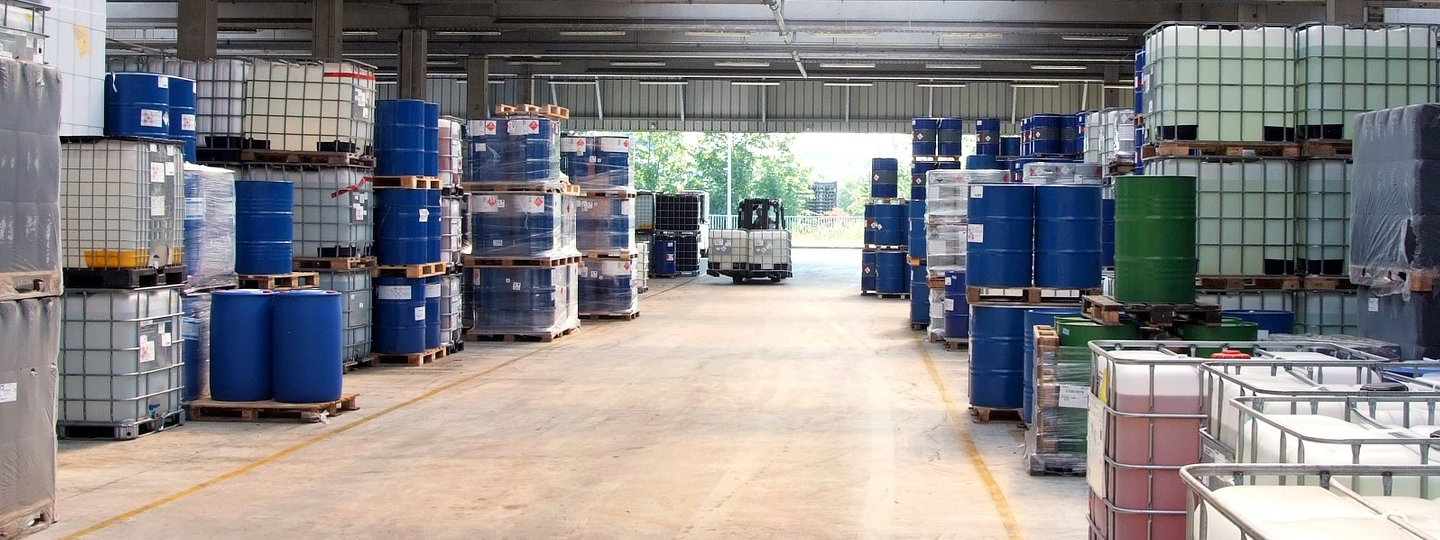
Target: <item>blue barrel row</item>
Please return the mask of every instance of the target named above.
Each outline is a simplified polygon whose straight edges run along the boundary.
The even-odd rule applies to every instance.
[[[579,266],[578,289],[579,314],[614,314],[629,313],[637,307],[637,298],[630,261],[587,259]]]
[[[194,80],[161,74],[117,72],[106,74],[105,85],[104,134],[113,137],[143,137],[182,141],[184,145],[185,161],[196,162],[196,89]]]
[[[467,123],[465,177],[468,182],[491,183],[543,183],[557,181],[560,175],[560,141],[557,122],[546,118],[513,117],[473,120]]]
[[[882,295],[897,295],[906,293],[911,276],[906,251],[890,250],[874,251],[875,263],[875,291]]]
[[[893,158],[873,158],[871,164],[871,198],[895,198],[899,196],[898,185],[898,160]]]
[[[512,257],[549,258],[574,249],[573,243],[576,217],[574,211],[566,212],[568,203],[560,193],[494,193],[478,192],[472,194],[470,200],[470,217],[472,236],[472,254],[482,257]]]
[[[905,246],[907,241],[907,217],[908,207],[905,201],[897,199],[890,199],[880,202],[873,202],[866,205],[867,215],[867,230],[866,237],[868,245],[885,246]]]
[[[1099,286],[1102,261],[1102,196],[1100,186],[1072,184],[1034,186],[1021,184],[972,185],[968,206],[969,221],[967,278],[973,287],[1022,287],[1087,288]]]
[[[290,403],[314,403],[338,400],[341,396],[342,348],[341,295],[333,291],[307,290],[278,293],[260,290],[221,290],[211,295],[210,356],[209,386],[212,398],[222,401],[255,401],[272,399]]]
[[[575,205],[577,210],[576,223],[576,248],[583,252],[605,252],[628,251],[634,247],[634,198],[580,197]]]
[[[442,297],[442,279],[439,275],[424,278],[384,277],[374,277],[375,301],[373,315],[373,334],[372,349],[376,354],[399,355],[419,353],[440,347],[442,342],[440,318]]]
[[[486,267],[472,268],[472,294],[475,307],[474,320],[475,330],[484,333],[505,333],[551,331],[556,330],[578,312],[578,296],[574,289],[578,283],[576,265],[570,264],[547,268],[523,267]]]
[[[912,119],[912,154],[916,156],[962,156],[962,139],[964,131],[964,123],[962,119],[957,117],[938,118],[918,117]]]
[[[588,137],[566,134],[560,137],[560,167],[562,172],[569,177],[570,182],[579,186],[583,189],[609,189],[628,188],[632,186],[630,170],[630,139],[626,137]]]
[[[378,188],[374,190],[375,238],[373,250],[380,265],[410,265],[440,262],[442,258],[441,251],[441,190],[397,188]]]
[[[439,105],[419,100],[401,99],[397,100],[377,100],[375,110],[375,127],[374,148],[376,160],[375,174],[379,176],[439,176]]]
[[[1044,156],[1075,155],[1083,152],[1083,134],[1082,130],[1084,113],[1066,114],[1036,114],[1021,121],[1020,156]]]

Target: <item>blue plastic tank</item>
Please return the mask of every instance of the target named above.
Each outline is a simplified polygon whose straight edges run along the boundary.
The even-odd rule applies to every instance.
[[[374,140],[376,160],[375,174],[379,176],[427,176],[429,169],[426,162],[429,156],[427,148],[427,103],[421,100],[405,99],[377,100],[375,108],[375,135]]]
[[[410,265],[437,262],[439,258],[431,260],[430,237],[431,228],[430,201],[430,190],[398,188],[374,189],[375,235],[374,252],[380,265]]]
[[[429,311],[426,300],[426,280],[422,278],[374,277],[375,299],[373,318],[373,351],[380,354],[408,354],[427,351],[426,343]]]
[[[912,154],[916,156],[935,156],[938,148],[939,124],[939,118],[918,117],[912,119]]]
[[[271,343],[273,354],[272,382],[275,401],[290,403],[313,403],[340,400],[342,388],[343,348],[342,295],[334,291],[312,290],[300,290],[273,294]]]
[[[273,399],[272,368],[272,300],[275,295],[272,291],[239,289],[214,291],[211,296],[210,363],[210,391],[213,399],[221,401],[255,401]]]
[[[185,161],[193,163],[197,161],[196,156],[197,135],[196,130],[196,84],[194,80],[171,76],[169,80],[169,138],[181,140],[184,144]]]
[[[964,125],[963,119],[956,117],[948,117],[938,119],[937,150],[937,156],[962,156]]]
[[[292,270],[293,234],[293,184],[287,181],[239,180],[235,182],[236,221],[235,226],[236,255],[235,262],[236,272],[241,275],[289,274]]]

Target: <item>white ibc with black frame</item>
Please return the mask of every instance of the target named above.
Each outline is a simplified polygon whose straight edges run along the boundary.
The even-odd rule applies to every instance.
[[[790,270],[792,265],[791,258],[791,233],[787,230],[779,229],[749,230],[749,243],[750,251],[748,263],[751,270]],[[712,243],[711,249],[712,255],[715,249]]]
[[[464,340],[463,316],[464,292],[462,276],[458,274],[446,274],[441,277],[441,291],[440,328],[442,346],[455,344]]]
[[[1437,27],[1430,25],[1379,24],[1341,25],[1316,23],[1298,26],[1295,31],[1295,68],[1297,136],[1303,139],[1352,139],[1354,134],[1353,116],[1364,112],[1435,101],[1437,90],[1437,59]]]
[[[1285,26],[1225,24],[1161,23],[1145,33],[1145,63],[1143,67],[1146,140],[1152,143],[1174,140],[1252,142],[1292,140],[1295,123],[1294,68],[1295,53],[1293,28]]]
[[[184,214],[183,157],[179,143],[145,140],[104,139],[90,142],[67,142],[62,145],[61,172],[62,243],[64,266],[68,268],[120,268],[157,267],[182,264]]]

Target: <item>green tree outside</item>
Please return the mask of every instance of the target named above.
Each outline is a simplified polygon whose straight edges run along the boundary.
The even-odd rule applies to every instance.
[[[710,214],[727,214],[734,213],[734,208],[726,208],[727,150],[731,169],[731,196],[735,204],[746,198],[773,198],[781,200],[789,214],[798,215],[804,212],[803,203],[809,198],[812,173],[810,167],[804,165],[791,150],[794,140],[792,135],[759,134],[647,132],[635,134],[632,139],[632,174],[637,188],[662,192],[670,192],[686,189],[704,190],[710,193]]]

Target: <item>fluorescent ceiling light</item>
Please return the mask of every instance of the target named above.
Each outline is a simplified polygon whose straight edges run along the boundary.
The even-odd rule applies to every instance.
[[[1131,90],[1135,88],[1133,84],[1127,85],[1111,84],[1107,84],[1103,86],[1106,89]]]
[[[1125,36],[1113,36],[1091,35],[1063,35],[1060,39],[1067,41],[1128,41],[1132,38]]]
[[[1085,70],[1086,66],[1070,65],[1030,65],[1031,69],[1036,70],[1065,71],[1063,70]]]
[[[1031,83],[1012,83],[1009,85],[1013,88],[1051,88],[1049,89],[1059,88],[1059,84]]]
[[[498,80],[492,79],[487,81],[489,82],[488,83],[492,85],[501,85],[506,84],[506,81],[502,80]]]
[[[502,35],[502,32],[496,31],[436,31],[435,34],[441,36],[497,36]]]
[[[550,80],[548,84],[555,85],[593,85],[598,84],[598,80]]]
[[[559,31],[558,34],[564,36],[622,36],[626,35],[626,31],[615,30],[617,31]]]
[[[666,62],[650,61],[610,61],[609,65],[613,67],[662,67],[666,66]]]
[[[375,36],[379,33],[375,31],[344,31],[342,36]]]
[[[933,63],[927,63],[924,68],[931,69],[981,69],[983,66],[976,64],[955,64]]]
[[[741,31],[686,31],[684,35],[692,37],[748,37],[751,32]]]
[[[228,29],[224,30],[219,30],[216,34],[223,35],[251,35],[256,34],[260,31],[253,29]]]
[[[1003,34],[994,32],[941,32],[937,34],[943,38],[978,40],[987,39],[998,39],[1003,37]]]
[[[867,69],[876,67],[874,63],[822,63],[818,65],[822,68],[858,69]]]
[[[865,82],[825,82],[823,86],[836,87],[869,87],[873,86],[873,83]]]
[[[688,84],[688,81],[678,80],[673,81],[653,80],[642,80],[637,83],[641,85],[658,86],[683,86]]]
[[[715,67],[750,67],[759,68],[770,67],[771,63],[762,61],[721,61],[713,63]]]
[[[779,86],[780,82],[764,81],[732,81],[731,84],[737,86]]]
[[[877,32],[867,32],[827,31],[821,31],[819,32],[807,32],[810,36],[819,38],[854,39],[863,39],[876,38]]]
[[[920,88],[962,88],[966,87],[966,84],[962,83],[917,83],[916,86]]]
[[[561,62],[557,61],[527,60],[508,60],[509,64],[520,66],[556,66],[561,65]]]

